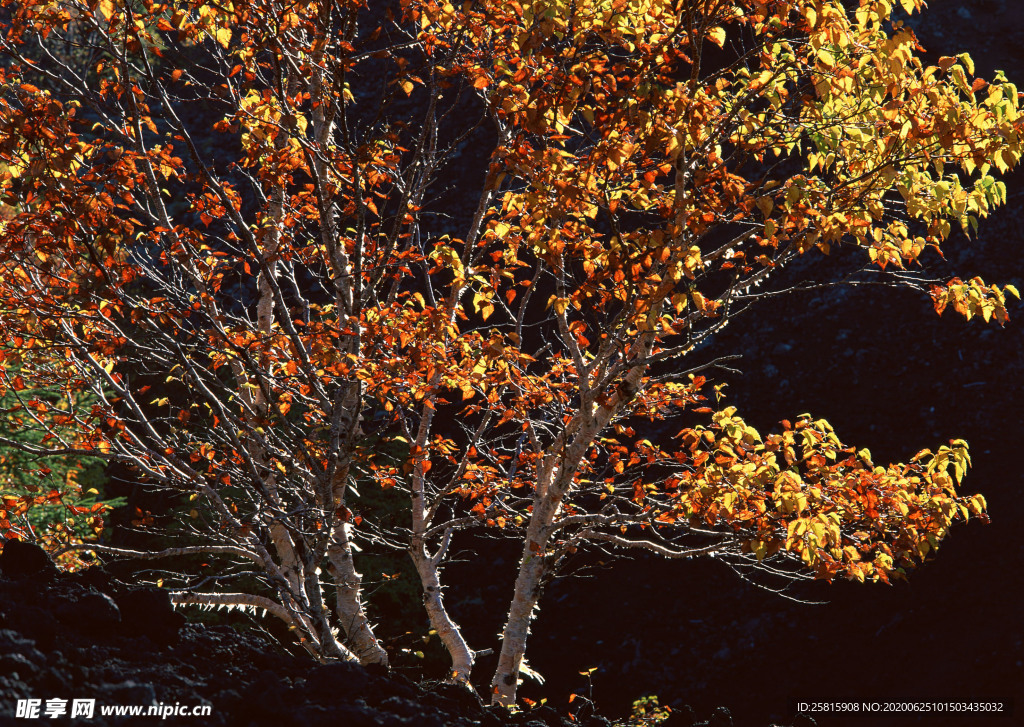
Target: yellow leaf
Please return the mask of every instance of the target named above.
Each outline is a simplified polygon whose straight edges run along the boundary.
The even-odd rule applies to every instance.
[[[720,27],[713,27],[708,33],[708,38],[720,47],[723,47],[726,39],[726,32],[724,28]]]
[[[973,76],[975,73],[975,68],[973,60],[968,53],[962,53],[957,56],[958,60],[964,64],[968,73]]]
[[[414,84],[409,80],[405,80],[401,82],[401,87],[408,97],[411,94],[414,88]]]
[[[966,94],[970,94],[972,93],[970,84],[968,84],[966,75],[964,70],[961,66],[957,65],[952,68],[951,72],[955,84]]]
[[[230,28],[218,28],[216,31],[216,40],[223,48],[227,49],[229,45],[232,36],[232,32]]]

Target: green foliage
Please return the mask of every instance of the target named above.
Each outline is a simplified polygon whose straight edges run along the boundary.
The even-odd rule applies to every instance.
[[[82,410],[91,407],[95,396],[91,394],[71,395],[54,388],[8,390],[0,399],[0,440],[0,472],[0,531],[3,537],[37,541],[53,553],[66,545],[98,537],[104,529],[103,512],[124,503],[123,498],[101,500],[101,493],[106,482],[105,463],[101,458],[59,454],[40,456],[27,450],[47,444],[45,425],[27,407],[28,403],[37,400],[58,411]],[[76,554],[69,553],[59,558],[61,564],[72,569],[82,564]],[[13,381],[17,376],[9,369],[8,378]]]
[[[660,704],[659,699],[656,695],[647,695],[633,702],[631,713],[626,720],[615,723],[617,727],[652,727],[669,719],[672,713],[671,708]]]

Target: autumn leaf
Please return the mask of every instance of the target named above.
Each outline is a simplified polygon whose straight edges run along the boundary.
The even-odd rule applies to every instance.
[[[215,39],[223,48],[228,49],[232,36],[232,32],[230,28],[222,27],[224,28],[217,28],[215,32]]]

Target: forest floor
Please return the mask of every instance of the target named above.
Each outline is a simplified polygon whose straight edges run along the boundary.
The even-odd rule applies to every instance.
[[[231,626],[189,622],[173,608],[166,590],[123,584],[99,566],[72,574],[59,573],[43,550],[34,545],[10,539],[0,552],[0,726],[33,724],[110,725],[166,724],[236,727],[318,727],[571,727],[612,727],[582,699],[572,711],[543,706],[513,714],[504,709],[484,707],[476,696],[460,686],[440,683],[417,684],[401,676],[345,663],[314,665],[306,658],[285,653],[278,645],[250,630],[239,631]],[[719,708],[704,722],[695,723],[692,712],[680,710],[666,727],[734,727],[727,710]],[[136,716],[103,712],[117,707],[144,710]],[[78,712],[74,702],[92,703],[91,711]],[[194,708],[209,709],[200,716],[190,713]],[[161,712],[151,715],[146,712],[154,704]]]

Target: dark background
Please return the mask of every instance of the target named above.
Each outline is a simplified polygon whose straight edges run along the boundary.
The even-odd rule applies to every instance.
[[[1020,594],[1024,593],[1023,391],[1024,369],[1024,306],[1014,301],[1006,327],[958,318],[952,311],[937,317],[927,296],[908,291],[873,287],[795,294],[733,323],[712,342],[715,354],[742,353],[742,375],[718,375],[728,383],[728,401],[762,432],[806,411],[829,420],[845,443],[871,449],[875,462],[905,461],[921,449],[962,437],[970,443],[974,466],[961,489],[986,495],[992,522],[958,525],[932,561],[895,586],[813,583],[793,595],[828,602],[817,606],[795,604],[740,581],[726,566],[712,561],[674,562],[628,558],[590,572],[591,578],[567,578],[553,584],[543,597],[528,651],[531,665],[548,678],[544,687],[527,683],[520,693],[562,708],[569,692],[588,693],[588,680],[577,672],[595,666],[591,694],[603,712],[622,715],[641,694],[657,694],[663,704],[691,704],[700,715],[725,704],[741,726],[793,720],[796,702],[849,699],[857,702],[927,700],[957,701],[1016,700],[1017,714],[996,719],[975,715],[908,717],[815,715],[819,725],[922,725],[1024,724],[1024,678]],[[1024,3],[1019,0],[933,0],[930,8],[910,21],[930,59],[970,51],[982,78],[1000,68],[1024,90]],[[982,276],[987,282],[1024,283],[1024,212],[1024,174],[1007,179],[1008,205],[983,222],[975,240],[956,233],[946,246],[946,261],[932,259],[936,275]],[[454,615],[466,626],[474,649],[494,645],[508,595],[494,590],[460,599],[458,586],[452,590]],[[479,560],[449,569],[455,583],[480,577]],[[513,569],[515,553],[496,553],[487,570]],[[493,670],[493,657],[478,664],[481,680]]]

